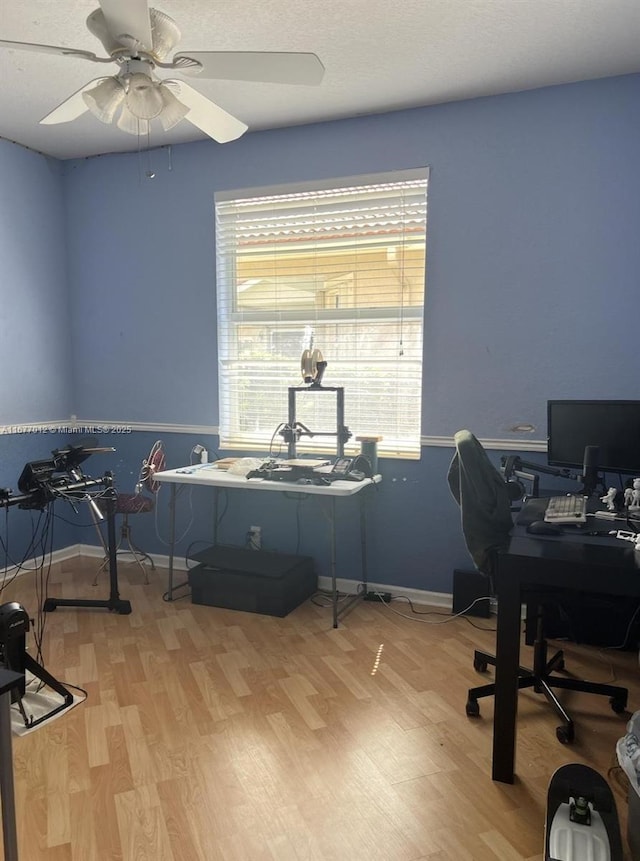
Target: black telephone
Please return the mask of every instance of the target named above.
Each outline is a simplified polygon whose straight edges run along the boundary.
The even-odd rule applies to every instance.
[[[353,458],[349,457],[338,457],[331,470],[332,477],[355,481],[361,481],[368,477],[372,477],[372,471],[371,464],[368,458],[362,455],[359,455]]]

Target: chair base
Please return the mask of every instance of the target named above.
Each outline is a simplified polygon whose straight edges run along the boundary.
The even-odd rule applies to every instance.
[[[574,722],[553,691],[554,688],[581,692],[609,697],[611,708],[617,715],[626,711],[628,690],[622,687],[576,679],[553,676],[551,672],[564,670],[564,656],[562,651],[558,651],[549,661],[546,657],[546,641],[534,643],[534,669],[520,667],[518,673],[518,690],[531,689],[536,693],[543,694],[562,722],[556,729],[556,736],[561,743],[571,743],[575,737],[575,727]],[[478,699],[495,695],[495,682],[469,689],[465,713],[470,717],[477,717],[480,713]],[[474,669],[483,673],[489,665],[495,666],[496,661],[495,657],[484,652],[474,651]]]
[[[127,515],[125,514],[122,521],[118,543],[116,547],[116,556],[121,555],[127,555],[133,557],[132,561],[136,563],[145,575],[145,585],[149,585],[149,574],[145,563],[147,560],[150,565],[151,570],[155,571],[155,564],[151,556],[137,547],[133,541]],[[93,585],[97,586],[100,573],[105,570],[109,563],[109,559],[106,555],[94,578]],[[126,542],[126,547],[122,548],[123,542]]]

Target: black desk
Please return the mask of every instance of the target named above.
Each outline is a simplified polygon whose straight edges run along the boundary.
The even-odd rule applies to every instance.
[[[608,595],[640,596],[640,551],[635,551],[632,543],[605,535],[591,536],[585,533],[595,530],[627,529],[624,522],[590,518],[584,528],[569,527],[561,536],[534,537],[528,534],[524,525],[516,525],[512,531],[509,546],[499,554],[494,584],[498,601],[492,779],[513,784],[514,776],[518,690],[517,685],[520,648],[521,608],[525,593],[551,587]],[[536,499],[530,501],[520,520],[525,522],[543,518],[535,512],[544,511],[546,500]]]

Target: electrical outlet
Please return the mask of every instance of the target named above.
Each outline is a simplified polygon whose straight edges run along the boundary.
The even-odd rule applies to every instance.
[[[392,599],[392,595],[388,592],[383,592],[369,591],[364,595],[364,600],[367,601],[377,602],[390,603]]]

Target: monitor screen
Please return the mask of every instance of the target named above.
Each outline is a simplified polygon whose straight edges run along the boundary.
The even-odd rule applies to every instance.
[[[548,463],[553,466],[580,468],[584,462],[584,451],[587,446],[597,446],[597,469],[601,472],[612,472],[640,476],[640,401],[620,400],[554,400],[548,402]]]

